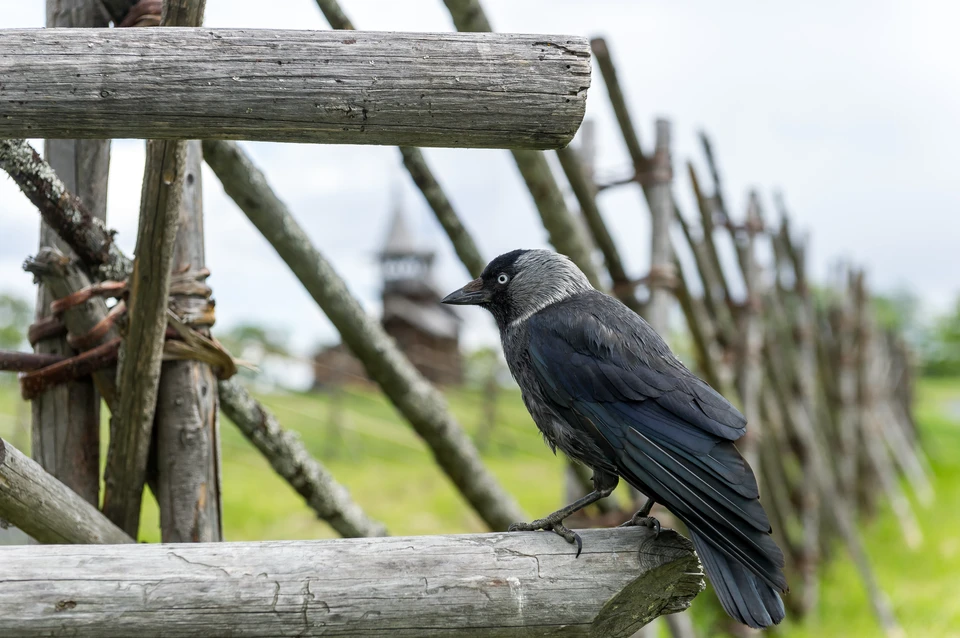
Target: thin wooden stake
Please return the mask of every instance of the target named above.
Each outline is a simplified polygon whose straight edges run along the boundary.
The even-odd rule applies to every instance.
[[[171,264],[179,219],[185,167],[185,142],[148,140],[147,155],[134,269],[130,279],[129,320],[118,368],[118,410],[111,418],[111,433],[104,476],[105,485],[103,512],[132,537],[138,533],[142,491],[146,480],[147,464],[156,405],[166,327]]]

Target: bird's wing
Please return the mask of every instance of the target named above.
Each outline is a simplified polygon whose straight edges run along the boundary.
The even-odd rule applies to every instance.
[[[745,434],[746,419],[733,405],[706,383],[691,373],[674,357],[658,334],[636,314],[605,296],[598,294],[577,302],[577,306],[568,307],[558,304],[531,317],[528,322],[531,354],[537,354],[541,366],[562,365],[564,374],[551,381],[570,395],[602,402],[642,402],[650,400],[665,411],[681,420],[694,437],[700,429],[709,441],[717,437],[734,442]]]
[[[770,524],[758,499],[759,493],[754,474],[731,442],[745,433],[745,421],[739,411],[675,360],[657,335],[632,312],[627,315],[609,308],[550,308],[528,319],[529,353],[533,370],[547,399],[571,426],[583,430],[614,460],[622,476],[666,506],[686,524],[774,585],[784,589],[782,553],[769,535]]]

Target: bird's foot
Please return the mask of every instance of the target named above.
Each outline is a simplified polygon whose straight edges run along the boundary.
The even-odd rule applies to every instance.
[[[508,528],[508,532],[545,530],[553,532],[565,539],[568,543],[577,545],[576,559],[582,553],[582,540],[579,534],[569,529],[562,524],[562,519],[557,519],[549,516],[545,518],[535,520],[529,523],[513,523]]]
[[[638,512],[627,521],[620,525],[620,527],[639,526],[647,527],[653,530],[654,538],[658,536],[661,530],[660,522],[655,518]]]

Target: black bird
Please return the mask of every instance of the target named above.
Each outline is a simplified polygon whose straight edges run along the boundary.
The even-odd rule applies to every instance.
[[[733,443],[744,435],[746,422],[742,414],[716,391],[689,371],[672,353],[666,343],[643,319],[619,301],[594,289],[580,270],[567,257],[545,250],[516,250],[495,258],[477,279],[447,296],[442,303],[480,306],[489,310],[497,321],[507,362],[521,389],[524,402],[549,446],[592,468],[594,492],[539,521],[511,525],[511,530],[552,530],[580,547],[580,537],[563,526],[564,518],[611,493],[621,478],[650,498],[626,525],[646,525],[659,530],[659,524],[647,515],[655,501],[664,505],[689,528],[696,550],[726,612],[740,622],[757,629],[781,622],[785,613],[779,593],[787,591],[782,552],[770,535],[771,527],[760,501],[756,477]]]

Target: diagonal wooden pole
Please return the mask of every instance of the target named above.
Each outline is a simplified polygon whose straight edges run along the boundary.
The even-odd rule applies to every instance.
[[[513,497],[507,493],[483,463],[475,447],[449,412],[442,396],[412,365],[377,321],[365,312],[360,304],[350,293],[344,281],[317,249],[267,182],[265,177],[234,142],[204,141],[204,158],[220,179],[224,189],[276,250],[339,331],[344,342],[364,365],[366,370],[432,451],[438,464],[478,514],[492,529],[501,530],[525,517]]]
[[[512,150],[513,157],[540,214],[543,225],[548,233],[550,243],[560,252],[568,256],[583,271],[595,288],[604,289],[592,257],[589,243],[576,219],[569,210],[544,153],[532,150]],[[478,0],[444,0],[458,32],[493,32],[492,28]]]

